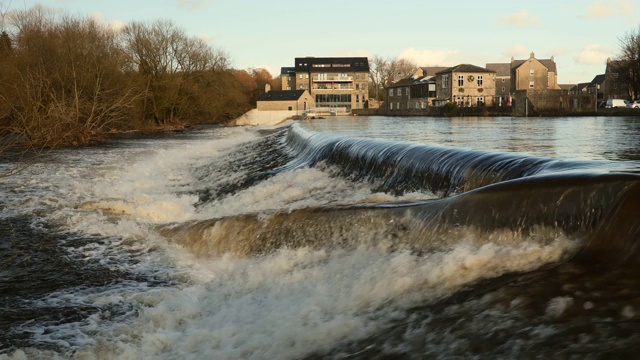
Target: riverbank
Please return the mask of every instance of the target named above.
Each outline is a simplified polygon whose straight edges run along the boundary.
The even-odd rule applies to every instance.
[[[444,117],[497,117],[508,116],[525,117],[525,114],[516,113],[512,107],[456,107],[452,108],[442,107],[431,107],[426,109],[397,110],[381,109],[356,109],[352,110],[352,115],[359,116],[380,116],[403,117],[411,116]],[[613,109],[600,108],[596,110],[578,111],[550,110],[538,111],[532,110],[526,115],[530,117],[570,117],[593,116],[640,116],[640,109],[617,108]]]

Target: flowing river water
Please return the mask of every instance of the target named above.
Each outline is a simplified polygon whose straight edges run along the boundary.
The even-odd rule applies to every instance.
[[[201,128],[185,134],[119,139],[105,146],[51,151],[29,160],[7,157],[0,164],[0,173],[25,165],[22,171],[0,180],[0,359],[50,358],[113,359],[244,359],[601,358],[640,357],[640,117],[520,118],[441,118],[334,117],[261,128]]]

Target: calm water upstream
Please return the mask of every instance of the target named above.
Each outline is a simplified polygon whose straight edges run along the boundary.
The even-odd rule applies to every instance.
[[[635,358],[640,354],[640,117],[524,118],[438,118],[332,117],[286,124],[275,128],[203,128],[186,134],[118,140],[107,146],[49,152],[30,162],[22,172],[0,180],[0,359],[47,358],[285,359],[560,358]],[[20,164],[18,159],[0,161],[0,174]]]

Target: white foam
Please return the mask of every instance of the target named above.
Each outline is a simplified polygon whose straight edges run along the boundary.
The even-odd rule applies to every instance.
[[[207,268],[211,276],[209,281],[180,289],[140,294],[141,302],[155,305],[144,308],[136,324],[117,332],[123,341],[105,351],[132,358],[143,356],[196,357],[213,356],[219,359],[251,358],[258,359],[294,359],[314,351],[328,350],[343,340],[364,337],[378,329],[407,307],[442,297],[477,279],[497,276],[505,272],[526,270],[546,262],[560,260],[573,246],[572,242],[559,238],[546,245],[507,246],[491,244],[478,246],[471,242],[464,242],[451,250],[423,257],[403,251],[388,253],[385,249],[362,247],[353,252],[337,251],[331,253],[307,249],[281,250],[272,255],[256,259],[237,259],[226,257],[207,261],[200,270]]]

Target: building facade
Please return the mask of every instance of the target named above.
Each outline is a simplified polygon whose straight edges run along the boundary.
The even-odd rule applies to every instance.
[[[510,72],[511,64],[509,63],[487,63],[486,66],[487,69],[492,70],[496,72],[495,89],[496,93],[496,97],[493,103],[498,106],[505,106],[508,102],[508,97],[512,94],[511,83],[511,70]]]
[[[368,107],[368,94],[369,64],[367,57],[302,57],[295,59],[295,68],[281,68],[283,89],[307,90],[317,107],[330,108],[344,108],[348,113],[352,109],[362,109]]]
[[[535,58],[535,54],[532,52],[529,59],[523,60],[515,60],[512,56],[510,65],[511,91],[526,90],[560,90],[557,79],[557,67],[553,56],[549,59],[539,59]]]
[[[266,92],[259,97],[257,101],[257,110],[262,111],[289,111],[296,112],[296,115],[304,112],[315,107],[315,102],[312,96],[305,90],[280,90],[278,91],[270,91]]]
[[[386,109],[391,110],[412,110],[425,109],[431,106],[436,98],[436,91],[435,74],[440,71],[446,69],[445,67],[421,67],[410,77],[400,80],[387,87],[386,102]]]
[[[443,105],[447,102],[455,102],[457,106],[493,106],[496,92],[495,86],[496,82],[496,71],[469,64],[460,64],[455,66],[441,71],[436,74],[436,89],[437,97],[435,101],[436,106]]]
[[[608,57],[604,77],[604,99],[630,99],[631,95],[629,91],[629,85],[623,80],[623,76],[619,72],[619,62]]]

